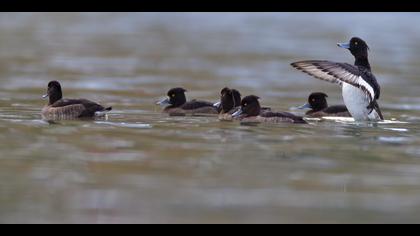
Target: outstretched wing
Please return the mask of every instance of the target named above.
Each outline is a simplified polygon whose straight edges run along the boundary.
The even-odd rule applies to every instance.
[[[302,71],[318,79],[342,85],[344,82],[361,89],[364,92],[371,102],[377,98],[379,94],[375,94],[375,89],[367,82],[364,80],[363,75],[364,72],[357,67],[346,63],[339,63],[327,61],[313,60],[309,61],[301,61],[290,64],[297,69]]]

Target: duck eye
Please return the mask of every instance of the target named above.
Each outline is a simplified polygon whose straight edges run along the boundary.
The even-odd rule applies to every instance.
[[[249,104],[246,103],[244,103],[243,106],[245,107]]]
[[[174,98],[175,96],[175,94],[173,94],[170,96]]]
[[[357,46],[358,44],[358,42],[353,43]]]

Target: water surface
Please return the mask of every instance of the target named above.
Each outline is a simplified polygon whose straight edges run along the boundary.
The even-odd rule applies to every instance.
[[[362,13],[261,13],[51,13],[0,13],[0,223],[7,223],[321,223],[419,223],[420,212],[420,50],[420,14]],[[215,117],[171,117],[161,114],[161,108],[154,105],[170,88],[181,86],[189,90],[188,97],[217,101],[219,92],[224,86],[238,88],[244,95],[259,94],[262,104],[284,111],[304,103],[310,92],[319,91],[328,93],[330,104],[342,103],[340,89],[333,85],[313,79],[289,66],[292,61],[308,59],[326,59],[347,62],[354,60],[348,52],[335,46],[337,42],[345,42],[353,36],[358,36],[368,40],[372,67],[382,87],[380,104],[387,119],[398,121],[379,124],[357,124],[353,122],[312,121],[307,125],[272,125],[244,126],[234,122],[219,122]],[[41,98],[50,80],[60,80],[66,97],[84,97],[115,108],[106,120],[45,122],[41,120],[40,110],[45,103]]]

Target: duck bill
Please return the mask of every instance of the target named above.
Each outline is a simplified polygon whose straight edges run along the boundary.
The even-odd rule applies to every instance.
[[[165,106],[171,105],[169,98],[166,98],[156,103],[156,105]]]
[[[232,117],[236,118],[242,115],[243,113],[242,109],[241,109],[236,112],[232,114]]]
[[[49,97],[49,96],[50,95],[46,94],[41,97],[44,99],[45,99]]]
[[[350,43],[338,43],[337,46],[345,49],[350,49]]]
[[[296,108],[302,110],[307,109],[312,109],[311,105],[308,103],[302,106]]]

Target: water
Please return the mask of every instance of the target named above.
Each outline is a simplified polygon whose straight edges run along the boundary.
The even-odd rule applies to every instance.
[[[420,82],[420,18],[420,14],[354,13],[137,13],[0,13],[0,223],[299,223],[420,223]],[[291,67],[290,62],[307,59],[325,59],[348,62],[354,61],[348,52],[337,47],[335,43],[348,41],[352,35],[368,40],[372,67],[382,87],[381,105],[388,122],[377,124],[359,124],[347,121],[312,121],[307,125],[293,125],[289,124],[246,126],[233,122],[220,122],[214,117],[168,117],[154,104],[172,87],[182,86],[189,90],[188,97],[217,101],[220,89],[225,86],[237,88],[244,94],[260,95],[262,104],[284,111],[304,103],[310,92],[321,91],[329,93],[329,104],[342,103],[340,88],[315,80]],[[106,119],[91,121],[64,121],[49,123],[41,120],[40,110],[45,103],[41,98],[48,82],[53,79],[62,82],[65,97],[84,97],[115,108]]]

